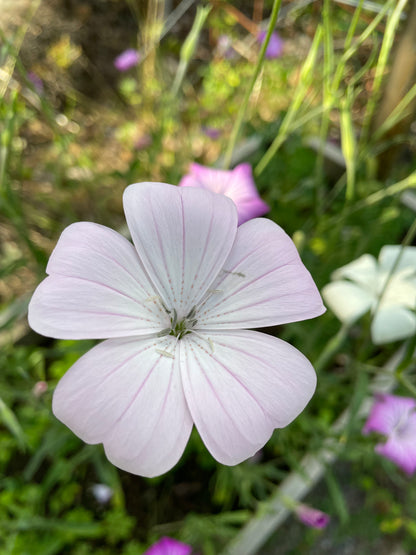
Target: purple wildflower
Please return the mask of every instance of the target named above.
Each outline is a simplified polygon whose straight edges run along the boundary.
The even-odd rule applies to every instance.
[[[269,43],[266,50],[265,57],[268,59],[275,59],[281,57],[283,53],[283,45],[284,45],[283,41],[277,33],[278,32],[273,32],[270,38]],[[267,31],[261,31],[258,36],[259,41],[262,45],[267,35]]]
[[[137,50],[133,49],[128,49],[123,52],[117,57],[116,57],[114,61],[114,65],[118,71],[122,72],[126,71],[130,69],[138,64],[141,58],[140,54]]]
[[[164,537],[150,547],[143,555],[190,555],[192,548],[191,546],[168,537]]]
[[[416,469],[416,399],[385,394],[378,394],[366,423],[363,429],[363,433],[367,434],[372,431],[385,435],[387,438],[386,442],[377,444],[376,448],[376,452],[392,461],[409,475],[412,475]]]
[[[304,504],[300,504],[295,508],[295,513],[300,521],[307,526],[318,529],[322,529],[326,527],[330,520],[330,516],[327,514],[319,510]]]

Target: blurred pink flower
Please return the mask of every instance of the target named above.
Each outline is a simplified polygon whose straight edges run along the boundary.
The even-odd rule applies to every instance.
[[[277,33],[278,32],[272,32],[265,54],[266,59],[275,59],[281,57],[283,53],[283,49],[284,43],[283,41]],[[267,34],[267,31],[264,30],[259,33],[258,38],[260,44],[263,44]]]
[[[150,547],[143,555],[190,555],[192,548],[191,546],[168,537],[164,537]]]
[[[253,218],[263,215],[269,211],[268,205],[260,198],[253,178],[251,166],[247,163],[243,163],[238,165],[231,171],[205,167],[196,163],[192,163],[188,174],[181,179],[179,186],[186,187],[195,187],[209,190],[213,192],[222,194],[227,196],[233,200],[237,208],[239,225]]]
[[[307,526],[318,529],[322,529],[326,527],[330,520],[330,516],[327,514],[319,510],[303,504],[299,504],[295,509],[295,513],[301,522]]]
[[[36,382],[32,390],[33,395],[37,398],[39,398],[44,395],[43,394],[47,392],[48,388],[48,386],[47,382],[42,380],[43,381],[40,381]]]
[[[182,455],[194,423],[210,453],[222,464],[235,465],[255,454],[269,439],[274,429],[286,426],[304,409],[315,389],[316,377],[311,364],[297,349],[273,336],[245,329],[282,324],[314,317],[324,313],[322,300],[310,274],[303,265],[293,242],[278,225],[267,219],[254,219],[237,228],[237,213],[234,203],[228,198],[202,189],[177,187],[161,183],[142,183],[129,186],[124,193],[124,210],[134,245],[113,230],[90,222],[72,224],[62,234],[47,266],[48,277],[37,287],[29,306],[29,323],[34,330],[48,336],[65,339],[111,338],[94,347],[71,367],[57,385],[53,399],[54,414],[88,444],[103,443],[107,457],[117,466],[132,473],[150,477],[160,475],[173,467]]]
[[[217,140],[221,135],[221,130],[217,128],[210,126],[202,126],[202,130],[205,135],[214,140]]]
[[[127,49],[114,59],[114,65],[118,71],[124,72],[130,69],[138,64],[141,58],[140,54],[137,50],[133,49]]]
[[[412,475],[416,469],[416,399],[385,394],[378,394],[363,430],[364,435],[370,432],[377,432],[386,436],[388,441],[376,445],[376,451],[381,455],[391,460],[409,475]]]

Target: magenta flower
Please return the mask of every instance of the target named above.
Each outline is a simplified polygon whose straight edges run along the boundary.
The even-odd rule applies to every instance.
[[[168,537],[164,537],[150,547],[143,555],[190,555],[192,548],[191,546]]]
[[[58,383],[53,399],[54,414],[88,444],[103,443],[108,458],[115,465],[130,472],[149,477],[159,475],[171,469],[181,457],[194,423],[210,453],[222,464],[234,465],[254,455],[269,439],[274,429],[286,426],[304,409],[315,389],[316,377],[310,362],[291,345],[272,336],[244,329],[282,324],[314,317],[324,312],[322,300],[292,241],[278,225],[266,219],[253,219],[238,228],[235,204],[229,198],[202,189],[177,187],[160,183],[142,183],[129,186],[124,193],[124,210],[134,245],[113,230],[90,222],[73,223],[62,234],[47,266],[48,277],[37,287],[29,306],[29,324],[39,333],[56,338],[69,339],[110,338],[96,346],[78,360]]]
[[[299,504],[295,509],[295,513],[301,522],[307,526],[312,528],[321,529],[325,528],[328,524],[330,520],[330,516],[327,514],[319,510],[303,504]]]
[[[130,69],[138,64],[141,58],[140,53],[136,50],[131,48],[126,50],[116,57],[114,61],[114,65],[118,71],[122,72],[126,71]]]
[[[265,54],[266,59],[275,59],[281,57],[283,53],[283,48],[284,44],[283,41],[277,33],[278,32],[272,32]],[[263,44],[267,34],[267,31],[264,30],[259,33],[258,38],[260,44]]]
[[[243,163],[238,165],[231,171],[209,168],[193,162],[190,166],[190,172],[181,179],[179,186],[188,187],[196,187],[208,190],[225,195],[232,199],[237,207],[238,217],[238,226],[250,219],[263,215],[269,211],[268,205],[260,198],[253,178],[251,166],[247,163]]]
[[[367,434],[372,431],[385,435],[387,439],[386,443],[381,443],[376,446],[376,451],[381,455],[391,460],[409,475],[412,475],[416,469],[416,400],[412,398],[403,397],[385,394],[378,394],[362,433]]]

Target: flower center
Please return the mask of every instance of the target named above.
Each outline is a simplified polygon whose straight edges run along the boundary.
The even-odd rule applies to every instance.
[[[194,306],[188,314],[187,316],[178,321],[176,309],[172,309],[170,318],[171,326],[169,334],[175,337],[179,340],[187,334],[191,333],[193,328],[197,323],[197,319],[195,318],[196,312],[196,307]]]

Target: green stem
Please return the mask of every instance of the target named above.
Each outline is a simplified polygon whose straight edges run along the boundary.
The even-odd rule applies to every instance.
[[[227,149],[224,158],[224,168],[227,169],[230,167],[232,156],[241,128],[252,92],[264,62],[265,54],[270,38],[275,27],[281,3],[282,0],[274,0],[272,11],[266,37],[262,45],[256,66],[239,111],[234,125],[231,134]]]
[[[398,381],[411,392],[414,397],[416,397],[416,388],[410,381],[405,374],[398,374],[397,377]]]
[[[337,333],[328,342],[321,353],[317,360],[313,365],[317,373],[323,370],[326,365],[341,347],[346,339],[347,338],[350,326],[349,324],[343,324]]]

